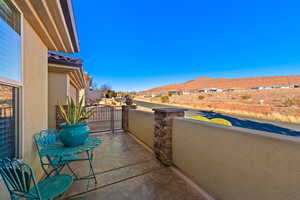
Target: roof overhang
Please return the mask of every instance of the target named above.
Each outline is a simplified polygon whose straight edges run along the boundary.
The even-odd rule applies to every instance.
[[[59,64],[48,63],[48,71],[50,72],[59,73],[63,73],[68,74],[73,85],[77,87],[75,88],[81,89],[85,89],[85,81],[83,69],[82,67],[72,66],[63,65]]]
[[[72,4],[72,0],[13,0],[18,7],[22,11],[23,15],[33,28],[50,51],[51,50],[70,53],[79,52],[79,44],[75,21]]]

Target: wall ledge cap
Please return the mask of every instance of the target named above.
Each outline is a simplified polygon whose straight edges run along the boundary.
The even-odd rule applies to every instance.
[[[191,122],[192,123],[205,126],[208,127],[213,127],[217,128],[230,130],[239,132],[241,134],[246,134],[260,136],[277,140],[281,140],[295,143],[300,144],[300,137],[287,135],[280,134],[269,132],[251,129],[244,128],[240,127],[228,126],[221,125],[208,122],[201,121],[182,117],[176,117],[175,120]]]
[[[189,109],[179,108],[173,107],[171,108],[153,108],[152,110],[156,112],[171,113],[183,112],[188,110]]]

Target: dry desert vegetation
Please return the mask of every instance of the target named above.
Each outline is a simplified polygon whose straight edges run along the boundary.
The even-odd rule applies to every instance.
[[[168,97],[168,104],[173,104],[188,106],[188,107],[225,113],[245,116],[284,121],[289,122],[300,123],[300,88],[278,88],[274,89],[255,90],[249,89],[209,93],[202,93],[183,95],[173,95]],[[161,97],[151,97],[143,100],[161,103]]]

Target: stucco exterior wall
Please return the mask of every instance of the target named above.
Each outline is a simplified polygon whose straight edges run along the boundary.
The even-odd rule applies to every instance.
[[[42,176],[42,171],[37,153],[33,141],[33,135],[43,129],[47,128],[48,124],[48,105],[47,107],[48,99],[48,92],[47,87],[48,83],[47,79],[48,71],[47,64],[48,60],[47,55],[47,49],[40,39],[26,20],[24,18],[23,29],[23,80],[24,84],[23,89],[23,100],[22,104],[23,108],[23,118],[22,122],[23,126],[23,145],[22,152],[24,161],[31,164],[38,178]],[[9,199],[9,195],[1,184],[0,189],[0,199]]]
[[[67,103],[68,91],[68,85],[69,81],[68,76],[66,73],[62,73],[50,72],[48,74],[48,124],[49,128],[56,128],[56,105],[61,104],[65,104]]]
[[[175,119],[173,127],[173,160],[175,165],[201,187],[206,191],[212,194],[216,199],[229,200],[292,200],[299,199],[300,195],[299,185],[300,179],[299,167],[300,165],[300,141],[298,138],[232,127],[225,127],[197,121],[184,119]]]
[[[46,47],[42,42],[38,36],[34,31],[27,21],[24,18],[24,22],[23,45],[23,68],[24,88],[23,93],[24,101],[23,99],[24,121],[23,119],[24,127],[24,160],[32,164],[33,168],[36,172],[40,172],[41,168],[40,167],[39,159],[34,146],[33,141],[33,135],[43,129],[48,128],[48,80],[48,69],[47,65],[48,61],[47,53],[48,51]]]
[[[153,149],[154,128],[154,114],[150,112],[148,112],[137,110],[129,110],[128,122],[128,126],[129,132],[144,143],[149,147]]]
[[[84,98],[85,96],[85,89],[80,89],[79,92],[79,102],[83,96]],[[85,105],[85,97],[83,100],[83,105]]]

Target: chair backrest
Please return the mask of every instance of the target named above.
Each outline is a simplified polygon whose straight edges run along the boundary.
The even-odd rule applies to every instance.
[[[58,134],[56,129],[46,129],[34,135],[34,141],[37,147],[38,152],[40,152],[41,149],[46,146],[49,145],[56,143],[58,138],[57,136]]]
[[[5,159],[0,160],[0,174],[3,179],[6,186],[10,193],[13,197],[15,196],[28,198],[35,199],[42,199],[39,197],[41,197],[38,189],[36,185],[36,182],[33,171],[29,165],[18,160],[11,160],[7,158]],[[35,189],[29,193],[30,189],[34,187]]]

